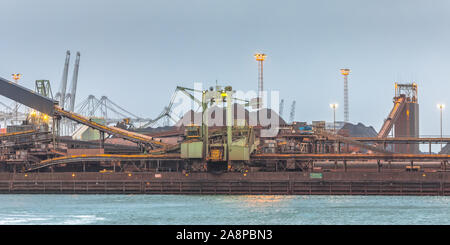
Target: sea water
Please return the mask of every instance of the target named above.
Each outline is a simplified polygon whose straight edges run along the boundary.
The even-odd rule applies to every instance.
[[[0,195],[0,224],[5,225],[81,225],[85,224],[130,225],[196,225],[201,224],[232,225],[295,225],[299,224],[314,225],[328,225],[341,224],[345,225],[388,224],[450,224],[450,197],[430,196],[317,196],[235,195],[30,195]]]

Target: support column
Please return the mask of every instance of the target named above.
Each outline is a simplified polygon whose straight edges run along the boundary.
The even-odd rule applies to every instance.
[[[100,131],[100,148],[103,149],[104,149],[105,135],[106,134],[102,131]]]
[[[233,95],[232,91],[227,91],[226,94],[226,102],[227,106],[226,111],[226,118],[227,138],[227,149],[226,154],[227,154],[226,158],[227,162],[227,169],[230,169],[231,165],[230,155],[231,151],[232,139],[232,124],[233,120],[232,109],[232,95]]]
[[[56,149],[56,128],[55,130],[56,122],[55,124],[56,117],[54,116],[52,120],[52,135],[53,145],[53,149],[57,150]]]
[[[202,151],[203,160],[204,162],[208,158],[209,152],[208,145],[209,141],[208,128],[208,112],[207,107],[208,109],[208,103],[206,100],[206,91],[203,91],[202,94],[202,129],[203,149],[203,153]]]
[[[56,136],[60,136],[60,119],[58,118],[56,122]]]
[[[343,161],[344,165],[344,171],[347,172],[347,161],[345,160]]]

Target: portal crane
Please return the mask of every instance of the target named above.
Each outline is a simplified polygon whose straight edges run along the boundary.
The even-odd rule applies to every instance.
[[[69,109],[70,111],[74,111],[75,107],[75,102],[77,85],[78,75],[80,59],[80,52],[77,52],[74,69],[72,81],[72,85],[70,93],[70,102]]]
[[[65,63],[63,71],[63,74],[61,82],[61,90],[59,96],[59,97],[60,104],[63,108],[65,104],[66,93],[67,81],[68,77],[68,73],[70,58],[70,51],[68,50],[67,49],[66,54]]]

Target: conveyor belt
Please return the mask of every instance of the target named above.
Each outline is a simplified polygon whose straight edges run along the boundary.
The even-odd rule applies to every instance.
[[[111,135],[129,140],[137,143],[146,144],[156,145],[160,147],[166,147],[169,145],[156,140],[149,136],[132,132],[115,127],[111,126],[106,126],[95,122],[85,117],[75,113],[63,110],[60,106],[55,105],[54,108],[55,114],[62,116],[93,128]]]
[[[278,154],[274,153],[272,154],[266,153],[264,154],[255,154],[251,156],[252,160],[276,160],[290,159],[303,160],[340,160],[373,160],[396,161],[446,161],[450,160],[450,155],[444,154],[402,154],[398,153],[392,154],[331,154]]]
[[[2,95],[13,100],[44,113],[50,116],[59,115],[70,119],[106,133],[138,143],[142,144],[163,147],[169,146],[168,145],[153,139],[152,137],[109,126],[107,126],[91,121],[87,118],[72,112],[66,111],[62,108],[58,106],[58,102],[54,100],[36,93],[33,91],[0,77],[0,95]]]
[[[444,143],[450,143],[450,138],[446,137],[445,138],[431,137],[424,137],[420,138],[412,137],[395,137],[391,138],[387,137],[388,138],[368,137],[351,137],[350,139],[361,142],[382,143],[386,143],[393,144],[391,143],[404,144],[422,144],[435,143],[435,144],[443,142]]]
[[[370,150],[374,152],[389,154],[390,153],[394,153],[378,147],[377,147],[369,145],[363,143],[352,139],[348,137],[345,137],[340,135],[329,133],[323,130],[321,131],[317,131],[317,134],[321,135],[324,137],[325,137],[337,140],[337,141],[353,145],[358,146],[365,149]]]
[[[8,143],[14,144],[16,147],[20,145],[28,145],[33,144],[36,142],[47,142],[51,141],[52,137],[51,138],[50,132],[43,131],[27,130],[28,131],[24,131],[11,133],[0,134],[0,141],[4,141],[5,140],[10,142]]]
[[[22,131],[18,132],[8,133],[0,134],[0,139],[14,137],[18,137],[22,136],[36,133],[36,131],[34,130],[28,130],[26,131]]]
[[[100,161],[112,161],[116,160],[121,161],[149,160],[181,160],[180,154],[167,154],[155,155],[151,154],[135,155],[130,155],[108,154],[94,154],[90,155],[80,155],[66,156],[54,158],[42,161],[37,164],[32,166],[25,171],[31,171],[50,166],[55,165],[67,163],[81,162]]]
[[[252,161],[256,160],[260,161],[269,160],[284,160],[288,159],[303,160],[307,161],[312,160],[325,160],[334,161],[332,160],[341,161],[346,160],[351,161],[360,160],[358,161],[372,160],[395,161],[446,161],[450,160],[450,155],[437,154],[433,155],[417,154],[277,154],[255,154],[251,156]],[[150,160],[182,160],[179,154],[169,154],[155,155],[151,154],[139,155],[129,155],[107,154],[95,154],[93,155],[79,155],[59,157],[42,161],[26,170],[27,171],[31,171],[46,167],[67,163],[87,162],[98,161],[112,161],[116,160],[121,161]]]
[[[377,137],[382,138],[386,138],[391,130],[394,124],[399,116],[405,105],[405,98],[406,97],[402,96],[396,99],[394,103],[394,106],[391,111],[388,117],[384,122],[379,132]]]

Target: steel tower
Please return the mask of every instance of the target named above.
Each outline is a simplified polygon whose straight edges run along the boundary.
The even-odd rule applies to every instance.
[[[350,69],[340,69],[341,73],[344,77],[344,120],[345,122],[349,122],[349,112],[348,95],[348,76],[350,72]]]
[[[263,95],[263,63],[266,57],[266,54],[260,53],[256,53],[254,56],[258,62],[258,107],[259,109],[261,105],[262,107],[263,99],[262,101]]]

